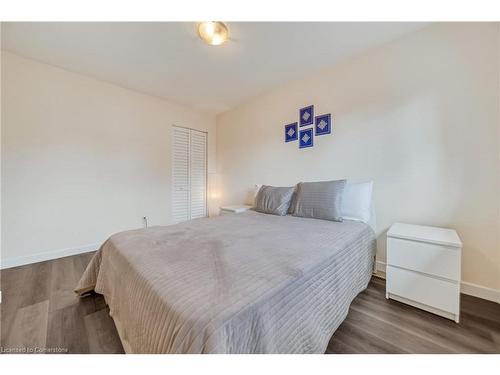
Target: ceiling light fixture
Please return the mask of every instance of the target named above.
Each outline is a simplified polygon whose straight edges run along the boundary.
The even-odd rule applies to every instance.
[[[198,33],[201,39],[204,40],[207,44],[214,45],[220,45],[224,43],[228,38],[229,34],[227,26],[223,22],[215,21],[209,21],[207,22],[202,22],[198,24]]]

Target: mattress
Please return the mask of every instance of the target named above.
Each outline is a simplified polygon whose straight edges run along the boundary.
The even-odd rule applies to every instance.
[[[375,234],[367,224],[353,221],[336,222],[287,216],[282,217],[247,211],[243,213],[194,220],[170,226],[160,226],[122,232],[111,236],[96,253],[75,289],[80,296],[91,290],[104,295],[127,352],[140,353],[324,353],[332,334],[346,317],[351,302],[357,294],[366,288],[372,274],[375,251]]]

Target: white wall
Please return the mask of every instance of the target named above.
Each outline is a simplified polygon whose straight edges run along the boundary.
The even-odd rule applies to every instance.
[[[499,100],[498,28],[496,24],[441,24],[428,27],[329,70],[321,72],[268,93],[217,117],[217,166],[221,182],[222,203],[238,203],[244,201],[253,184],[291,185],[303,181],[346,178],[356,180],[375,180],[374,198],[378,224],[378,259],[385,261],[385,232],[392,223],[398,221],[456,228],[464,243],[463,264],[463,280],[487,287],[500,289],[500,250],[498,241],[499,217],[499,149],[498,122]],[[297,142],[284,143],[284,125],[298,120],[298,109],[308,104],[315,104],[316,114],[332,112],[334,121],[333,134],[314,138],[314,148],[299,150]],[[319,58],[311,48],[311,58]]]
[[[170,153],[172,124],[208,131],[209,144],[208,171],[215,172],[215,117],[190,110],[163,100],[37,62],[2,51],[2,266],[7,266],[46,258],[64,254],[53,251],[83,247],[89,249],[115,232],[142,226],[142,216],[148,216],[150,225],[163,225],[171,222],[171,168]]]

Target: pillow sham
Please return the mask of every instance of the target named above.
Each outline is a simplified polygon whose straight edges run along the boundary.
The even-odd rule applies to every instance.
[[[342,221],[341,207],[344,188],[347,180],[337,180],[335,181],[309,182],[302,182],[298,184],[297,189],[293,216],[321,219],[333,221]]]
[[[258,212],[276,215],[283,216],[287,214],[294,189],[293,187],[276,187],[264,185],[259,189],[255,201],[255,210]]]
[[[290,200],[290,205],[288,210],[288,214],[293,215],[295,209],[297,196],[297,192],[298,184],[293,187],[294,191],[292,195],[291,202]]]
[[[358,183],[353,183],[347,182],[344,190],[341,208],[341,216],[345,219],[360,221],[366,223],[370,221],[372,206],[372,201],[373,181]]]

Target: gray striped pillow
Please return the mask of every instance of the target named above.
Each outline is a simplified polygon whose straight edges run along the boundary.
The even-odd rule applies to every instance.
[[[343,221],[341,213],[341,208],[342,198],[346,180],[337,180],[335,181],[311,182],[299,183],[297,187],[294,211],[292,216],[321,219],[335,221]]]
[[[259,212],[270,214],[278,215],[282,216],[287,214],[290,204],[294,189],[293,187],[276,187],[263,185],[259,190],[255,200],[255,210]]]

